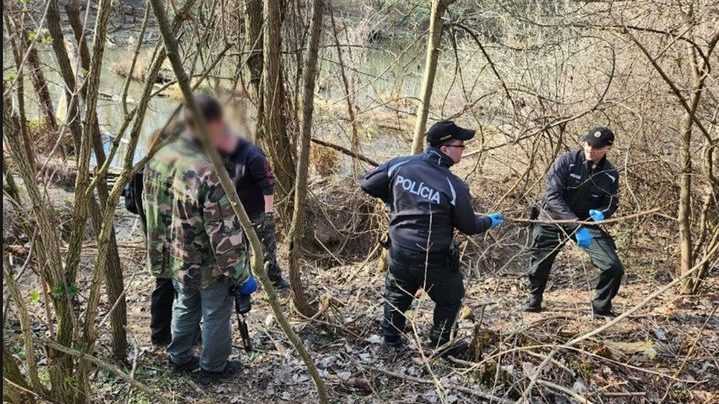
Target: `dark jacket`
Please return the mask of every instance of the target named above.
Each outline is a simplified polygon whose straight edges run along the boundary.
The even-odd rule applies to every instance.
[[[273,195],[274,185],[274,177],[268,161],[263,152],[254,144],[244,139],[240,139],[234,151],[225,157],[226,168],[235,185],[239,197],[249,217],[253,218],[263,213],[265,209],[264,204],[264,195]]]
[[[557,220],[584,220],[588,218],[590,209],[595,209],[603,212],[605,218],[609,218],[618,208],[619,173],[605,157],[591,168],[591,162],[585,159],[582,149],[561,154],[551,167],[546,177],[546,189],[544,197],[544,205],[549,218]]]
[[[367,173],[361,181],[361,188],[370,195],[381,199],[390,207],[390,239],[393,246],[424,253],[429,245],[430,253],[447,253],[453,240],[453,228],[467,234],[477,234],[485,231],[491,226],[491,218],[474,214],[468,186],[448,169],[453,163],[450,158],[435,148],[429,147],[423,154],[396,158],[384,163]]]
[[[125,206],[127,210],[140,216],[144,230],[144,227],[146,222],[144,208],[142,202],[143,180],[143,170],[140,170],[132,177],[124,189],[122,194],[125,201]]]

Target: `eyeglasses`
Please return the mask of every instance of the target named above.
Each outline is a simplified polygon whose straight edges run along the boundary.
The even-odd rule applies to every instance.
[[[462,149],[466,147],[466,145],[450,145],[446,144],[442,146],[447,147],[451,147],[460,148]]]

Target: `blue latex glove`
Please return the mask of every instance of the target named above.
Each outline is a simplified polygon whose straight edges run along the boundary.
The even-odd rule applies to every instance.
[[[253,293],[257,290],[257,285],[256,280],[251,274],[250,276],[240,287],[238,291],[240,295],[250,295]]]
[[[498,212],[494,212],[487,215],[491,220],[491,224],[490,228],[494,228],[499,226],[504,223],[504,218],[502,213]]]
[[[590,216],[595,222],[603,221],[605,218],[603,212],[600,211],[595,209],[592,209],[588,211]]]
[[[591,245],[593,237],[588,229],[582,226],[575,234],[576,241],[578,246],[582,248],[587,248]]]

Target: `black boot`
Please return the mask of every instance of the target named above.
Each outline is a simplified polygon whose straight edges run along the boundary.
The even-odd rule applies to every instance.
[[[542,296],[540,295],[530,294],[529,298],[526,304],[522,305],[522,310],[526,312],[532,312],[537,313],[542,311],[541,302],[542,304]]]
[[[608,307],[602,307],[598,308],[593,303],[592,307],[592,311],[593,317],[604,317],[613,318],[617,316],[612,310],[611,305]]]
[[[283,278],[280,274],[271,274],[273,275],[269,275],[269,277],[275,289],[280,290],[287,290],[289,287],[289,285]]]
[[[228,360],[224,370],[219,372],[213,372],[200,369],[198,380],[199,384],[206,386],[228,379],[234,376],[241,371],[242,367],[239,361],[232,360]]]

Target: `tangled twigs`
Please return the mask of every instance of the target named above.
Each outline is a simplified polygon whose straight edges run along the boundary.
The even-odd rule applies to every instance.
[[[488,393],[453,384],[446,383],[444,386],[454,390],[469,394],[489,400],[493,402],[504,404],[511,404],[515,402],[494,396]],[[389,376],[406,380],[416,383],[427,384],[434,384],[433,381],[393,372],[375,367],[371,369]]]
[[[589,332],[575,338],[562,345],[555,347],[541,364],[537,368],[528,386],[524,391],[521,398],[517,401],[520,403],[528,402],[528,397],[537,381],[542,369],[549,363],[559,350],[571,347],[604,331],[622,321],[654,299],[664,293],[692,275],[706,263],[713,259],[714,255],[719,249],[719,243],[710,251],[708,251],[704,258],[691,269],[675,279],[671,282],[648,296],[638,304],[628,310],[605,324]],[[715,235],[719,233],[719,228]]]
[[[88,354],[65,346],[47,338],[33,337],[43,344],[51,347],[55,350],[74,356],[87,361],[116,375],[151,397],[153,397],[162,403],[169,404],[171,402],[142,383],[138,382],[135,378],[130,376],[115,366],[111,365]]]

